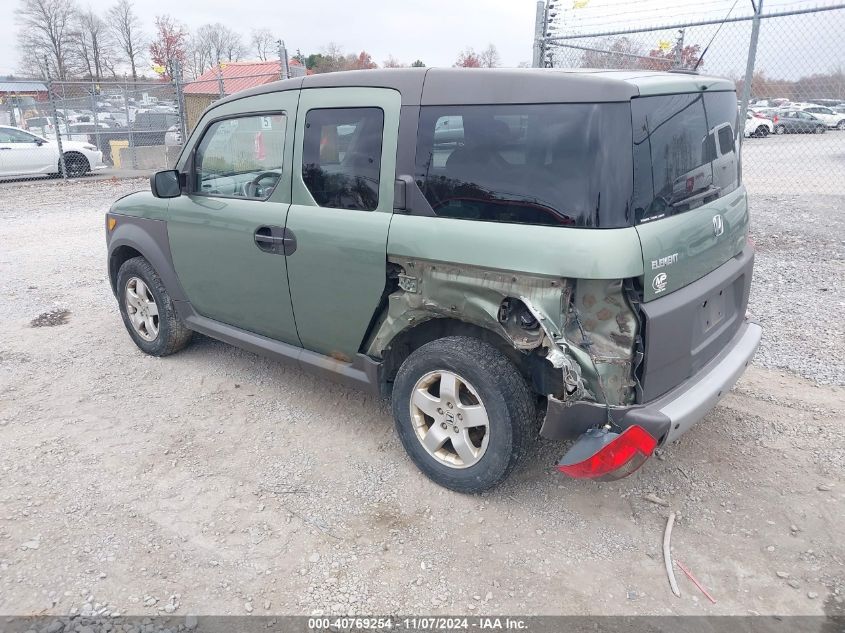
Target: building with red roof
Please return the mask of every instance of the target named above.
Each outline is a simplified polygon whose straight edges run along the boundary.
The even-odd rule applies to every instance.
[[[214,67],[205,72],[195,80],[185,84],[183,91],[188,129],[193,129],[204,110],[215,101],[222,97],[247,89],[282,79],[281,61],[277,60],[270,61],[245,61],[221,63],[220,67]],[[291,77],[309,74],[298,60],[290,59],[289,66]]]

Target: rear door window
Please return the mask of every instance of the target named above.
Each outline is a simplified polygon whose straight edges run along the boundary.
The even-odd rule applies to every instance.
[[[312,109],[307,113],[304,133],[302,174],[304,183],[317,204],[322,207],[372,211],[378,207],[384,113],[380,108],[363,107],[356,108]]]

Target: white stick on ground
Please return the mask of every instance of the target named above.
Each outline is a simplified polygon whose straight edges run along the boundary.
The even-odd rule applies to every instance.
[[[681,596],[674,573],[670,544],[671,534],[675,519],[675,512],[670,512],[664,533],[663,542],[663,553],[666,571],[673,594],[678,597]]]

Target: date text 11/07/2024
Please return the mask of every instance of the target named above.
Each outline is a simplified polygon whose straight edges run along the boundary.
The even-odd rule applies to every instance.
[[[434,617],[318,617],[308,618],[308,629],[315,631],[339,631],[398,630],[421,631],[463,630],[502,630],[527,631],[528,623],[522,619],[510,617],[477,617],[473,618],[438,616]]]

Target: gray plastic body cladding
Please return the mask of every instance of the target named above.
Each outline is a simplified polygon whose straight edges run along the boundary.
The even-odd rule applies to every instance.
[[[170,297],[175,301],[185,301],[187,298],[175,272],[171,254],[166,221],[123,215],[109,212],[109,215],[118,221],[113,231],[107,231],[107,240],[109,275],[113,291],[116,293],[117,270],[112,270],[111,262],[114,251],[121,246],[127,246],[133,248],[149,261],[160,277]]]
[[[650,402],[695,374],[727,345],[744,322],[750,290],[754,257],[753,249],[746,247],[742,252],[706,276],[662,298],[641,304],[640,308],[644,318],[644,349],[645,353],[640,381],[642,389],[637,402]],[[722,320],[710,327],[707,322],[708,316],[713,309],[723,310]]]
[[[324,355],[293,345],[250,332],[198,315],[187,302],[175,302],[177,311],[190,329],[229,344],[280,362],[291,364],[306,370],[314,370],[333,381],[363,389],[376,396],[381,396],[380,363],[362,354],[357,354],[351,363],[346,363]]]
[[[759,344],[763,329],[757,324],[743,319],[742,324],[722,351],[713,358],[695,375],[659,398],[644,405],[628,407],[611,408],[610,413],[615,424],[623,429],[635,424],[642,427],[663,444],[678,438],[713,409],[721,398],[728,393],[750,363]],[[607,419],[607,409],[603,405],[585,402],[566,403],[550,398],[548,404],[547,414],[540,433],[545,439],[560,440],[577,438],[589,428],[603,425]]]

